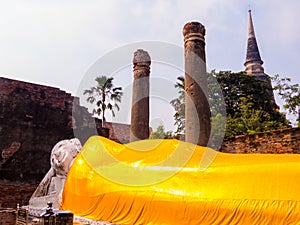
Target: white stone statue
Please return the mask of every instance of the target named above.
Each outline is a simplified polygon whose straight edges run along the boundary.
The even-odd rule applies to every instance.
[[[50,169],[41,182],[33,194],[29,202],[29,206],[40,207],[44,207],[48,201],[52,201],[54,208],[58,208],[61,201],[63,188],[67,174],[75,158],[81,149],[82,147],[80,141],[76,138],[68,140],[63,140],[59,142],[54,146],[52,150],[50,159],[51,167]]]

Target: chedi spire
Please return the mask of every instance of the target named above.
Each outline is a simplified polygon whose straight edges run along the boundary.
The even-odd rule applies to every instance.
[[[270,78],[264,71],[264,69],[262,66],[263,62],[261,59],[257,43],[252,19],[251,11],[249,8],[248,13],[248,39],[247,48],[246,61],[244,64],[246,68],[245,71],[247,75],[254,76],[258,79],[262,81],[266,82],[266,86],[269,90],[269,94],[272,96],[271,98],[273,102],[275,102],[274,93],[273,95],[273,90]]]
[[[263,75],[264,73],[264,69],[262,66],[263,62],[261,59],[257,43],[255,35],[253,23],[251,14],[251,10],[249,10],[248,13],[249,13],[248,26],[248,42],[247,47],[246,62],[243,64],[247,67],[246,68],[245,70],[247,75]]]

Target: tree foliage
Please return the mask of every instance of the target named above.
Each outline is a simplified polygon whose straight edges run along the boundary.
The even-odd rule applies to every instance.
[[[296,114],[297,112],[297,106],[300,106],[300,85],[298,84],[291,84],[291,78],[287,78],[287,77],[282,78],[277,74],[271,78],[275,85],[274,86],[274,90],[278,92],[278,94],[285,102],[286,103],[282,106],[286,109],[291,113]]]
[[[89,88],[91,89],[84,90],[84,95],[88,95],[87,101],[92,104],[95,104],[95,108],[93,110],[93,114],[97,114],[99,117],[102,113],[102,119],[104,126],[106,121],[105,116],[105,111],[107,110],[111,110],[113,116],[115,116],[114,108],[118,109],[119,111],[119,107],[117,103],[120,103],[122,95],[123,95],[121,87],[114,87],[113,82],[113,77],[100,76],[95,78],[96,84],[96,86]]]
[[[275,102],[272,87],[268,81],[259,80],[254,76],[245,75],[244,72],[234,73],[228,71],[226,72],[220,72],[215,74],[216,77],[221,87],[226,105],[227,119],[226,136],[236,135],[267,131],[268,130],[274,130],[290,126],[289,125],[289,121],[287,121],[284,114],[279,112],[279,107]]]
[[[224,130],[224,124],[226,120],[226,136],[230,136],[251,133],[260,132],[277,129],[289,126],[289,121],[286,120],[285,115],[279,112],[279,108],[275,102],[272,89],[269,81],[265,81],[259,80],[252,76],[245,75],[244,72],[234,73],[230,71],[221,71],[217,73],[214,71],[208,74],[208,99],[212,116],[211,119],[212,130],[214,134],[221,135]],[[175,87],[179,90],[179,98],[170,101],[176,112],[174,116],[177,127],[177,132],[184,132],[184,121],[181,120],[184,118],[184,78],[181,77]],[[226,113],[219,109],[223,107],[226,108]]]
[[[170,131],[165,132],[165,130],[163,125],[159,125],[156,129],[156,131],[151,132],[150,137],[148,138],[153,139],[164,139],[172,137],[172,132]]]
[[[238,116],[233,116],[229,115],[227,118],[227,123],[226,136],[233,136],[243,134],[248,134],[266,131],[270,130],[274,130],[282,128],[287,127],[287,123],[282,122],[278,121],[272,117],[270,113],[262,109],[261,107],[258,109],[255,107],[253,102],[249,102],[246,98],[242,97],[241,100],[242,102],[239,104],[240,112]]]
[[[177,98],[174,99],[169,103],[174,107],[175,111],[174,118],[175,122],[174,124],[177,128],[175,132],[175,135],[179,136],[184,134],[185,122],[185,107],[184,100],[185,102],[184,92],[185,94],[184,87],[184,77],[177,77],[178,81],[176,82],[175,87],[177,89],[178,93],[179,94]]]

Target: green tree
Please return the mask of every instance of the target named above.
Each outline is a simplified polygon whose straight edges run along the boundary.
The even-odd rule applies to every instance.
[[[297,106],[300,106],[300,85],[298,84],[292,84],[291,78],[287,78],[287,77],[282,78],[277,74],[271,78],[274,84],[274,90],[277,91],[279,96],[285,101],[285,104],[282,106],[290,112],[288,113],[297,114]]]
[[[242,134],[248,134],[267,131],[269,130],[273,130],[286,127],[286,124],[277,121],[272,119],[269,113],[261,109],[255,109],[253,102],[249,102],[246,98],[242,97],[241,102],[239,106],[241,113],[236,117],[232,117],[230,114],[227,118],[227,123],[226,136],[234,136]]]
[[[208,73],[208,100],[210,105],[212,130],[214,135],[221,135],[224,130],[224,122],[226,119],[226,136],[251,133],[277,129],[289,126],[289,121],[286,119],[284,114],[279,112],[279,108],[275,102],[273,95],[273,91],[267,81],[258,80],[253,76],[244,75],[244,72],[234,73],[230,71],[221,71],[217,73],[214,70],[210,73]],[[177,127],[177,131],[184,132],[184,122],[181,118],[184,118],[184,109],[184,101],[184,79],[182,76],[179,81],[180,86],[177,82],[175,87],[180,90],[178,98],[170,101],[176,112],[174,116]],[[222,112],[221,108],[226,108],[226,112]],[[183,125],[179,127],[178,124]]]
[[[84,95],[88,95],[87,101],[92,104],[96,104],[95,108],[93,110],[93,114],[97,114],[99,117],[102,113],[102,120],[104,127],[105,125],[105,113],[107,109],[112,111],[112,115],[115,116],[114,108],[118,109],[119,111],[119,107],[117,103],[120,103],[122,95],[123,95],[121,87],[114,87],[113,82],[113,77],[100,76],[95,78],[96,83],[97,83],[95,87],[91,87],[90,89],[84,90]]]
[[[163,125],[159,125],[156,129],[156,131],[151,132],[150,137],[148,138],[153,139],[164,139],[172,137],[172,132],[170,131],[165,132],[165,130]]]
[[[174,108],[175,109],[175,113],[173,116],[175,121],[174,125],[178,127],[177,128],[175,132],[175,135],[182,135],[184,134],[185,122],[185,105],[184,103],[185,99],[184,92],[185,94],[184,85],[184,77],[177,77],[178,81],[176,82],[175,87],[177,89],[178,93],[179,94],[177,98],[173,99],[170,103]]]
[[[266,131],[267,130],[274,130],[289,126],[289,121],[286,119],[284,114],[279,112],[279,108],[274,99],[272,87],[269,85],[268,81],[264,81],[256,79],[255,76],[249,76],[243,73],[245,72],[233,73],[229,71],[223,72],[221,71],[215,75],[221,87],[223,93],[226,106],[227,116],[227,122],[226,135],[228,136],[232,134],[242,134]]]

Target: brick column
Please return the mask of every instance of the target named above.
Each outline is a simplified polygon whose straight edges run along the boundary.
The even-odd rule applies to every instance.
[[[134,54],[133,63],[134,80],[133,84],[132,97],[131,120],[130,142],[139,140],[148,139],[149,137],[149,80],[151,59],[148,53],[142,49],[138,49]]]
[[[207,77],[206,70],[205,47],[205,27],[201,24],[197,22],[186,23],[183,29],[185,54],[185,125],[185,140],[188,142],[203,146],[207,146],[210,135],[211,126],[210,121],[210,110],[207,97]]]

